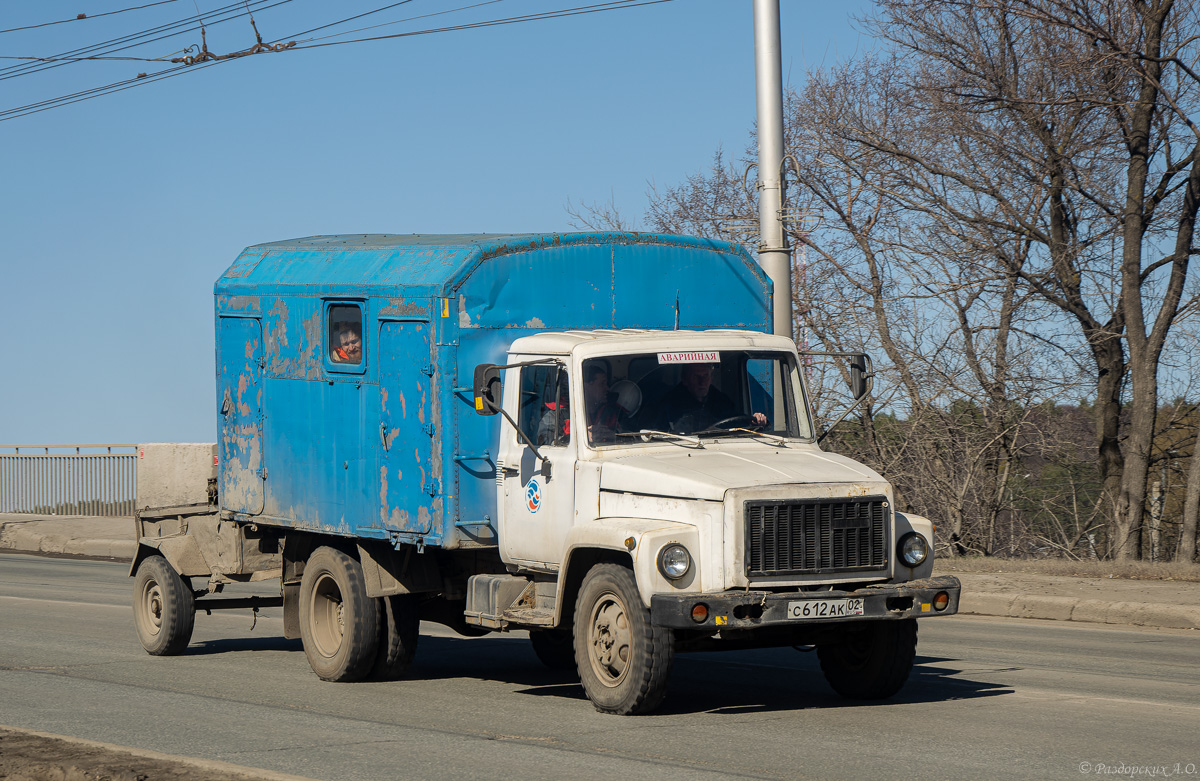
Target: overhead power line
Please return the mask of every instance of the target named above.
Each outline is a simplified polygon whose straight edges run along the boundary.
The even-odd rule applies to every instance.
[[[30,56],[0,55],[0,59],[50,63],[59,63],[93,61],[128,61],[161,62],[168,61],[161,58],[150,58],[126,56],[98,56],[76,57],[44,57]]]
[[[313,49],[329,46],[341,46],[345,43],[366,43],[372,41],[387,41],[391,38],[406,38],[418,35],[432,35],[438,32],[456,32],[462,30],[474,30],[482,28],[496,28],[501,25],[528,22],[541,22],[546,19],[558,19],[564,17],[576,17],[588,13],[598,13],[602,11],[615,11],[619,8],[632,8],[657,5],[673,0],[644,0],[637,2],[630,0],[614,0],[590,6],[582,6],[574,8],[565,8],[561,11],[547,11],[540,13],[529,13],[522,16],[499,19],[489,19],[484,22],[475,22],[409,32],[397,32],[391,35],[379,35],[368,38],[354,38],[348,41],[330,41],[323,43],[311,43],[307,46],[297,43],[292,50]]]
[[[288,37],[294,38],[351,21],[371,15],[412,2],[412,0],[400,0],[399,2],[359,14],[314,28],[300,32]]]
[[[107,12],[98,13],[89,15],[81,13],[74,17],[69,19],[53,21],[34,25],[0,30],[0,34],[18,31],[34,29],[60,24],[82,21],[134,11],[179,1],[177,0],[158,0],[160,1],[138,6]]]
[[[667,3],[675,0],[614,0],[609,2],[523,15],[366,38],[289,46],[282,50],[287,51],[401,38],[538,21]],[[0,122],[68,105],[193,72],[235,59],[235,57],[225,56],[219,59],[210,57],[191,65],[185,64],[82,91],[6,110],[0,111]],[[266,8],[292,1],[279,0]],[[331,25],[324,25],[301,34],[327,28]],[[333,25],[366,15],[362,14],[333,24]],[[464,7],[469,8],[487,4],[486,2]],[[271,42],[277,43],[286,39],[280,38]],[[0,79],[9,78],[0,74]]]
[[[75,62],[109,57],[114,54],[137,46],[162,40],[186,33],[198,31],[205,26],[198,14],[144,30],[64,52],[31,62],[0,68],[0,80],[12,78],[46,70]],[[292,0],[246,0],[234,2],[205,13],[208,27],[247,16],[251,10],[263,10],[292,2]]]

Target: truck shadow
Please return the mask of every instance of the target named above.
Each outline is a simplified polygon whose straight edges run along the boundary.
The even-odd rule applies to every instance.
[[[775,661],[749,661],[748,655],[762,652],[726,653],[727,659],[713,655],[684,655],[677,658],[667,700],[657,712],[664,715],[702,712],[731,715],[793,710],[901,706],[906,704],[931,703],[991,697],[1014,693],[1012,689],[1001,684],[961,677],[963,671],[950,660],[918,656],[913,670],[905,686],[890,699],[873,701],[847,699],[835,693],[826,682],[814,653],[791,653],[801,659],[788,658],[784,649],[774,649]]]
[[[707,712],[732,715],[763,712],[852,707],[880,707],[994,697],[1013,693],[1011,687],[965,677],[956,660],[920,655],[905,687],[887,701],[850,701],[833,692],[825,681],[815,653],[802,653],[789,649],[681,654],[676,657],[666,702],[655,713],[663,715]],[[533,696],[583,700],[587,699],[575,671],[553,671],[541,664],[524,638],[494,638],[464,639],[424,636],[409,678],[432,680],[447,678],[491,680],[520,686],[515,693]]]
[[[184,651],[184,655],[207,655],[229,653],[244,651],[294,651],[303,652],[303,646],[300,639],[287,639],[281,636],[263,636],[259,637],[227,638],[194,642]]]
[[[833,692],[824,679],[815,653],[780,648],[742,651],[677,654],[666,700],[657,715],[708,713],[730,715],[855,707],[894,707],[909,704],[943,702],[1000,696],[1014,693],[1007,685],[966,677],[956,659],[918,655],[910,679],[897,695],[885,701],[859,701],[846,699]],[[513,686],[516,694],[586,701],[586,697],[575,670],[550,670],[537,659],[528,640],[522,636],[467,638],[422,634],[413,666],[404,680],[372,684],[386,686],[403,686],[405,681],[470,680],[493,681]],[[195,656],[250,651],[290,651],[303,654],[302,641],[275,636],[208,640],[192,644],[185,653]]]

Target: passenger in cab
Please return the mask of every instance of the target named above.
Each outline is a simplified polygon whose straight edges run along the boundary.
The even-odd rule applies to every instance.
[[[361,361],[362,349],[361,330],[357,323],[344,323],[337,332],[337,342],[332,351],[331,360],[337,363],[357,364]]]

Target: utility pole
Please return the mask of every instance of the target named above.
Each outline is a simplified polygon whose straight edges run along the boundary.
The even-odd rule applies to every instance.
[[[793,338],[791,256],[782,219],[783,199],[782,179],[783,145],[783,103],[779,7],[779,0],[753,0],[755,48],[758,156],[759,223],[760,238],[758,252],[759,263],[773,282],[773,333]]]

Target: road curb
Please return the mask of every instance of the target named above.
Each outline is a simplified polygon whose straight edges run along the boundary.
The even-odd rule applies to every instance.
[[[1139,602],[1116,602],[1100,600],[1020,594],[1011,594],[964,591],[960,598],[959,612],[965,614],[1020,618],[1029,618],[1092,623],[1127,625],[1163,628],[1200,629],[1200,607]]]
[[[0,549],[24,553],[41,553],[58,556],[75,556],[79,557],[130,561],[137,549],[137,542],[126,539],[100,539],[82,538],[57,534],[46,534],[32,530],[35,522],[9,521],[0,523]]]
[[[254,781],[315,781],[314,779],[262,769],[243,766],[217,760],[209,760],[181,755],[172,755],[158,752],[34,730],[8,725],[0,725],[0,729],[37,737],[56,740],[96,749],[124,754],[139,758],[187,765],[205,771],[226,773],[232,775],[241,775]]]

